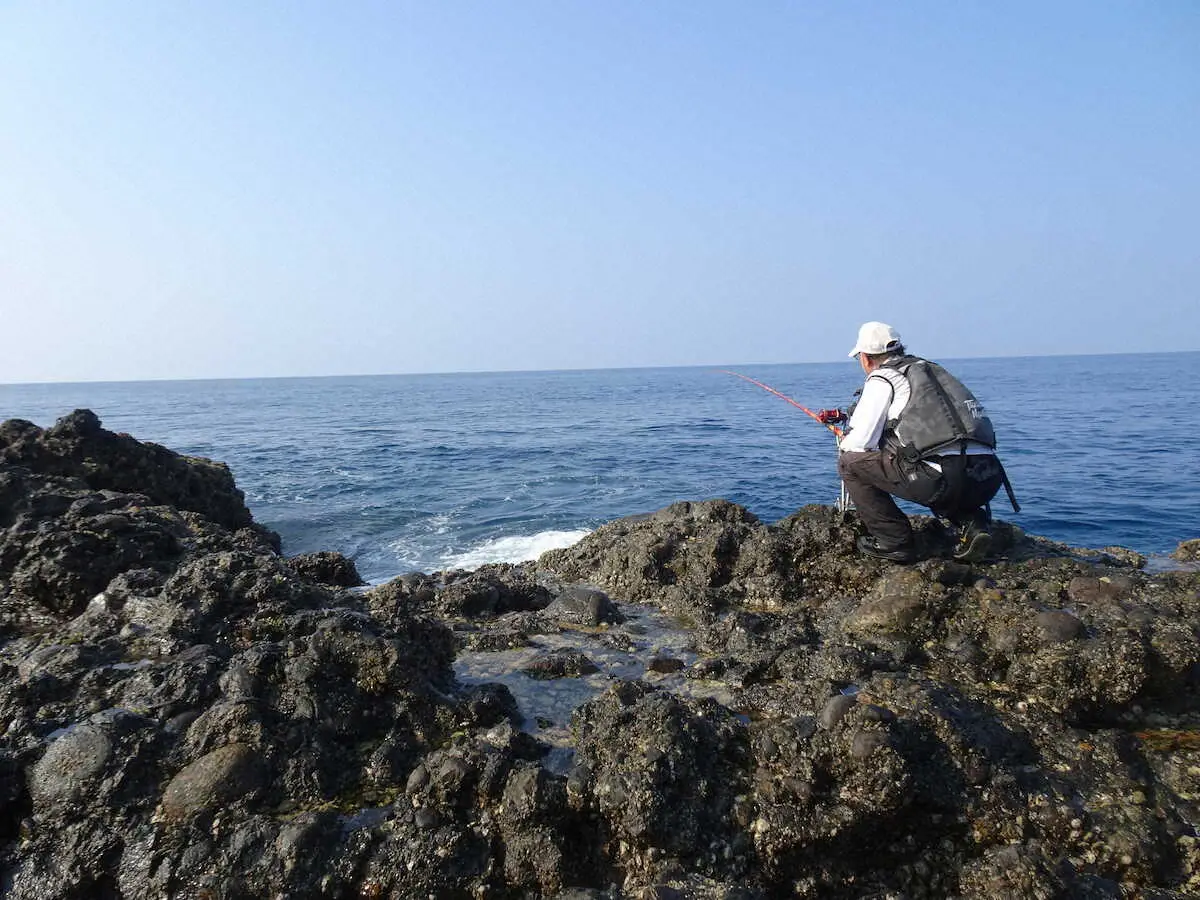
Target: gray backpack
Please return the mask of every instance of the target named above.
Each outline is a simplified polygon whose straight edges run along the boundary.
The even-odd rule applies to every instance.
[[[914,356],[905,356],[883,364],[901,373],[909,383],[911,396],[898,418],[888,422],[887,430],[898,453],[910,459],[945,454],[964,449],[968,440],[995,449],[996,441],[994,429],[980,402],[958,379],[936,363]]]

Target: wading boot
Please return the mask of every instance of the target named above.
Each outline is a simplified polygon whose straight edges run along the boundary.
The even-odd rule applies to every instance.
[[[914,541],[892,547],[882,547],[874,536],[866,535],[858,538],[857,545],[860,551],[869,556],[899,563],[915,563],[919,558]]]
[[[953,555],[955,560],[970,563],[978,563],[984,561],[987,557],[992,545],[992,537],[990,533],[990,518],[985,511],[979,511],[963,526],[960,539]]]

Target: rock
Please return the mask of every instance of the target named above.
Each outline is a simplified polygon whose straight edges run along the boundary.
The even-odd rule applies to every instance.
[[[488,683],[469,687],[465,690],[460,706],[465,717],[476,727],[487,727],[509,721],[519,721],[520,715],[516,700],[508,688],[501,684]]]
[[[858,699],[854,696],[840,694],[828,699],[822,708],[817,720],[819,725],[826,730],[833,729],[856,704]]]
[[[1103,547],[1100,552],[1104,557],[1126,566],[1137,569],[1145,568],[1146,559],[1143,555],[1127,548],[1116,546]]]
[[[79,478],[92,490],[145,495],[151,505],[163,505],[199,513],[231,531],[251,525],[252,518],[227,466],[204,458],[182,456],[155,444],[140,442],[127,435],[117,435],[102,428],[99,419],[90,410],[76,410],[45,430],[17,419],[0,424],[0,463],[24,467],[36,474]]]
[[[1079,576],[1071,580],[1067,587],[1067,595],[1075,604],[1088,605],[1100,603],[1111,603],[1128,594],[1132,584],[1127,579],[1121,578]]]
[[[231,802],[244,800],[247,795],[252,795],[262,787],[263,777],[259,757],[251,748],[243,744],[232,744],[214,750],[187,766],[172,779],[165,789],[160,806],[160,814],[166,821],[179,822],[205,811],[213,811]]]
[[[353,561],[338,552],[322,551],[313,553],[303,554],[289,558],[285,563],[289,568],[303,579],[331,587],[348,588],[358,587],[365,584],[358,572]]]
[[[1083,623],[1075,616],[1060,610],[1050,610],[1039,613],[1036,618],[1037,625],[1041,633],[1043,642],[1047,644],[1059,643],[1072,640],[1079,636],[1084,629]]]
[[[558,651],[537,656],[522,668],[523,672],[536,679],[551,679],[577,677],[598,672],[598,667],[583,654],[577,651]]]
[[[58,489],[53,499],[94,501],[89,503],[73,503],[60,513],[45,515],[44,508],[27,510],[0,537],[0,577],[5,577],[10,594],[31,600],[61,617],[78,614],[110,581],[128,571],[148,567],[169,571],[184,554],[184,542],[190,535],[185,524],[166,511],[142,508],[139,497],[89,494],[83,491]],[[48,499],[46,481],[30,478],[26,487],[36,499]]]
[[[428,784],[429,778],[427,770],[422,766],[417,766],[410,775],[406,784],[406,792],[410,794],[418,793]]]
[[[647,670],[653,672],[661,674],[667,674],[679,671],[686,667],[684,661],[678,658],[662,656],[653,656],[647,664]]]
[[[1186,562],[1195,562],[1200,561],[1200,539],[1183,540],[1170,555],[1175,559]]]
[[[500,807],[501,828],[506,844],[504,867],[506,883],[527,886],[545,895],[552,895],[562,887],[567,874],[587,867],[578,865],[579,859],[568,858],[576,850],[571,845],[570,836],[561,834],[556,827],[568,810],[565,788],[562,780],[549,776],[543,768],[524,763],[513,769],[505,784]]]
[[[543,615],[558,622],[594,627],[604,623],[618,623],[624,620],[616,606],[605,592],[598,589],[578,585],[569,588],[557,596],[543,611]]]
[[[901,635],[909,633],[926,613],[925,595],[930,585],[919,572],[913,569],[897,569],[882,578],[872,598],[858,608],[847,620],[845,627],[849,633],[865,637],[876,635]]]
[[[853,736],[851,746],[851,755],[858,759],[865,759],[871,756],[880,749],[888,745],[888,738],[887,733],[876,730],[859,730]]]
[[[854,518],[810,506],[770,526],[728,501],[684,503],[602,526],[578,544],[529,564],[405,576],[361,594],[346,590],[348,561],[334,553],[282,560],[270,533],[241,517],[224,470],[104,431],[94,416],[76,413],[48,431],[20,421],[0,424],[0,846],[6,898],[192,896],[735,898],[799,897],[1186,896],[1195,893],[1200,652],[1200,572],[1146,572],[1128,552],[1071,549],[996,522],[1003,557],[979,574],[943,558],[902,569],[858,556]],[[618,678],[582,678],[603,655],[606,673],[672,672],[697,655],[669,691]],[[540,642],[545,648],[529,674],[579,678],[567,684],[534,684],[513,666]],[[951,549],[939,523],[918,517],[913,526],[931,553]],[[617,603],[654,605],[668,615],[622,622]],[[468,646],[474,658],[470,684],[455,680],[455,655]],[[594,690],[562,731],[561,705]],[[495,681],[475,683],[491,663]]]
[[[987,898],[1007,897],[1049,898],[1062,896],[1064,885],[1040,847],[1021,844],[1016,844],[998,848],[991,848],[981,859],[969,862],[964,868],[963,896],[980,900]],[[1119,888],[1116,894],[1090,893],[1084,896],[1105,896],[1120,897]]]
[[[508,564],[484,565],[471,573],[445,573],[443,583],[428,600],[428,608],[442,616],[453,618],[489,619],[513,612],[528,612],[544,610],[551,602],[552,597],[549,590],[538,583],[527,569]]]
[[[568,549],[550,551],[541,557],[537,566],[569,581],[594,584],[625,601],[646,602],[663,597],[672,612],[695,619],[729,602],[777,604],[784,589],[789,563],[782,540],[770,529],[764,529],[755,517],[743,508],[722,499],[696,503],[679,503],[648,516],[635,516],[604,525]]]
[[[582,805],[599,815],[618,842],[617,855],[624,864],[652,875],[657,854],[698,862],[714,843],[732,842],[737,798],[745,790],[748,743],[744,726],[728,711],[711,701],[686,701],[637,682],[620,684],[576,711],[571,728],[578,738],[577,758],[589,777],[582,791]],[[721,857],[718,867],[730,872],[738,871],[738,859]]]
[[[73,804],[91,788],[93,783],[104,771],[113,751],[112,743],[102,729],[86,724],[71,728],[55,740],[33,769],[29,787],[31,799],[40,807],[52,807]]]

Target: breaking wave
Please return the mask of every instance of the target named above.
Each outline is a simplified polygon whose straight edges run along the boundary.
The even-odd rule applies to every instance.
[[[530,536],[508,536],[488,540],[463,552],[449,555],[443,559],[445,568],[474,569],[489,563],[515,563],[534,560],[549,550],[569,547],[591,532],[584,529],[567,531],[557,530],[543,531]]]

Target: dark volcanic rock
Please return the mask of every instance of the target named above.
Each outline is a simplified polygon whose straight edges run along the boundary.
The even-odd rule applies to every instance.
[[[696,503],[681,502],[653,514],[622,519],[599,528],[572,547],[545,553],[538,564],[570,581],[593,583],[626,601],[653,602],[679,615],[699,622],[731,602],[776,606],[793,595],[788,574],[792,561],[787,547],[773,530],[764,529],[750,512],[723,499]]]
[[[1181,542],[1171,554],[1174,558],[1181,561],[1192,562],[1200,561],[1200,539],[1192,539]]]
[[[567,783],[574,805],[600,817],[604,831],[617,848],[618,862],[634,878],[656,879],[672,871],[693,870],[734,878],[746,870],[749,844],[740,826],[746,825],[749,745],[745,726],[731,712],[712,701],[689,702],[639,682],[625,682],[576,711],[572,726],[578,740],[576,771]]]
[[[598,671],[598,667],[583,654],[577,651],[561,650],[550,653],[540,654],[524,666],[522,670],[531,677],[540,680],[570,677],[577,677]]]
[[[509,613],[539,611],[548,606],[553,599],[550,590],[537,582],[527,569],[509,564],[484,565],[474,572],[450,571],[431,577],[417,574],[401,576],[367,593],[366,603],[379,614],[385,615],[394,609],[421,609],[447,618],[490,619]]]
[[[1131,551],[1065,548],[997,522],[996,560],[971,567],[949,560],[953,534],[929,518],[913,523],[929,559],[910,567],[859,557],[856,521],[815,506],[768,526],[728,501],[685,503],[611,524],[531,565],[404,576],[360,595],[344,589],[358,582],[351,563],[335,552],[282,560],[276,537],[253,524],[226,469],[106,432],[85,412],[44,431],[22,421],[0,424],[0,895],[15,898],[303,897],[692,898],[1178,897],[1200,893],[1200,573],[1149,574]],[[525,684],[551,697],[577,697],[608,678],[609,688],[576,708],[569,731],[526,733]],[[531,645],[544,648],[527,673],[504,671],[505,683],[460,684],[454,678],[455,653],[528,663]],[[687,632],[664,642],[659,619],[627,603],[654,605]],[[613,677],[613,659],[655,685]],[[571,682],[530,680],[595,673]]]
[[[0,600],[0,630],[48,623],[56,617],[75,615],[114,579],[135,568],[170,574],[191,552],[240,550],[265,556],[278,552],[278,536],[254,524],[229,471],[223,464],[189,457],[104,430],[94,415],[83,409],[61,419],[54,427],[46,430],[16,419],[0,424]]]
[[[616,605],[606,593],[600,590],[580,585],[568,587],[542,611],[547,618],[564,623],[594,627],[602,624],[622,622],[623,617]]]
[[[684,660],[666,656],[655,656],[650,659],[647,664],[647,670],[663,674],[680,671],[686,667]]]
[[[186,522],[167,507],[146,508],[144,498],[110,494],[86,494],[65,489],[53,492],[45,491],[37,495],[38,501],[65,506],[61,514],[41,515],[34,508],[22,515],[6,530],[0,550],[0,567],[6,573],[9,592],[34,601],[55,614],[75,614],[112,579],[129,570],[146,567],[168,569],[184,555],[184,543],[192,536]]]
[[[290,557],[286,561],[286,565],[294,572],[304,579],[320,584],[332,587],[350,588],[362,586],[365,584],[358,572],[354,562],[340,553],[329,551],[322,551]]]
[[[166,821],[181,821],[203,811],[211,811],[256,793],[264,786],[258,754],[247,745],[235,743],[217,748],[185,767],[165,786],[158,812]]]
[[[99,419],[89,410],[77,410],[45,430],[23,420],[10,420],[0,425],[0,463],[27,468],[37,474],[78,478],[93,490],[145,495],[151,505],[162,505],[199,513],[232,531],[252,524],[251,516],[227,466],[207,459],[182,456],[156,444],[140,442],[129,436],[104,430]]]
[[[755,761],[739,771],[754,787],[729,809],[752,846],[748,856],[730,838],[730,858],[746,860],[748,883],[769,893],[819,897],[900,896],[1104,896],[1104,884],[1195,886],[1194,796],[1200,793],[1200,576],[1191,573],[1145,576],[1136,555],[1109,551],[1081,554],[998,524],[1003,559],[980,572],[938,557],[908,568],[855,556],[855,525],[822,508],[807,508],[773,526],[760,525],[724,505],[680,504],[655,514],[609,524],[574,547],[544,555],[538,568],[600,585],[619,598],[628,595],[698,620],[697,647],[712,655],[695,667],[735,688],[738,707],[752,712],[748,730]],[[949,554],[941,526],[926,519],[915,523],[924,547]],[[1181,764],[1193,773],[1185,791],[1152,789],[1158,771],[1177,779]],[[1170,733],[1173,760],[1143,741]],[[736,530],[738,548],[714,552]],[[646,880],[665,875],[643,859]],[[726,881],[733,872],[708,871]]]

